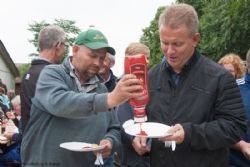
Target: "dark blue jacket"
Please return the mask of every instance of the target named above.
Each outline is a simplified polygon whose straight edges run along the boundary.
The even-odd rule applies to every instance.
[[[245,139],[246,142],[250,143],[250,75],[248,72],[243,80],[244,81],[239,83],[240,90],[244,105],[244,107],[247,117],[248,122],[247,127],[247,133]],[[250,166],[250,161],[246,159],[242,153],[236,150],[231,150],[230,157],[230,166],[248,167]]]
[[[127,135],[125,131],[122,127],[121,130],[121,154],[121,167],[129,166],[130,167],[148,167],[149,165],[149,158],[148,154],[141,156],[138,154],[137,154],[132,145],[132,141],[134,137],[128,134]],[[130,102],[127,102],[123,104],[118,106],[116,110],[118,119],[120,123],[121,126],[126,121],[130,119],[133,119],[133,109],[129,103]]]
[[[114,89],[116,85],[117,78],[113,73],[111,69],[110,71],[110,77],[108,81],[106,82],[102,81],[104,80],[98,75],[99,80],[102,82],[104,82],[104,83],[106,87],[108,90],[108,92],[110,92]]]

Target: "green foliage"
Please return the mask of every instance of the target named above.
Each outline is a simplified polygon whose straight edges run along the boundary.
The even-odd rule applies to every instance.
[[[250,47],[250,14],[248,10],[250,4],[249,0],[236,1],[232,0],[222,1],[214,1],[216,0],[210,2],[207,6],[203,7],[204,14],[200,20],[200,27],[202,38],[199,47],[202,53],[208,56],[217,61],[223,56],[228,53],[235,53],[240,55],[244,59],[247,51]]]
[[[159,7],[156,14],[154,19],[151,21],[150,26],[143,29],[143,34],[140,39],[140,42],[148,46],[150,50],[150,62],[149,66],[151,67],[155,64],[156,64],[162,60],[163,54],[161,50],[160,44],[159,33],[158,22],[160,15],[164,9],[164,7]]]
[[[196,10],[199,16],[200,20],[200,24],[201,40],[198,48],[202,54],[211,58],[216,61],[226,54],[233,52],[240,55],[244,60],[247,51],[250,47],[250,11],[249,13],[250,0],[177,0],[177,3],[186,3],[192,5]],[[162,52],[160,46],[159,33],[158,26],[158,22],[160,14],[164,9],[164,7],[159,7],[156,14],[154,19],[150,23],[149,27],[143,28],[143,34],[139,41],[149,46],[151,52],[150,59],[150,67],[157,63],[161,61],[162,57]]]
[[[20,73],[20,77],[23,78],[23,75],[27,72],[31,65],[32,64],[25,64],[21,65],[18,69]]]
[[[66,43],[70,45],[71,47],[73,44],[74,40],[76,36],[81,30],[75,25],[75,21],[60,19],[55,19],[53,23],[50,23],[52,24],[60,26],[66,33]],[[36,21],[29,25],[29,26],[28,30],[33,33],[33,38],[28,41],[33,44],[37,49],[37,53],[31,53],[30,56],[36,56],[40,55],[38,53],[39,48],[38,47],[38,36],[41,29],[49,25],[51,24],[43,21],[37,22]],[[65,56],[68,55],[69,48],[68,46],[66,47]]]
[[[203,14],[202,8],[205,6],[206,6],[207,2],[208,4],[210,0],[176,0],[177,3],[184,3],[189,4],[193,6],[197,12],[197,13],[200,18]]]

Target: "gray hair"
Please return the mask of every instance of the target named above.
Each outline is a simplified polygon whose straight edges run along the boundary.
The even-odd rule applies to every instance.
[[[39,47],[39,51],[44,51],[42,50],[50,49],[58,43],[61,42],[65,42],[65,34],[64,30],[60,27],[55,25],[51,25],[44,27],[40,32],[38,37]]]
[[[14,97],[11,101],[12,104],[21,104],[20,96],[18,95]]]
[[[169,26],[172,28],[177,28],[182,25],[185,25],[189,31],[189,35],[193,36],[194,34],[198,32],[199,22],[197,13],[193,6],[187,4],[181,3],[183,4],[170,5],[172,6],[166,6],[165,10],[163,12],[160,16],[159,21],[159,29],[161,25],[168,26]]]
[[[249,49],[246,55],[246,67],[248,71],[249,74],[250,72],[250,49]]]
[[[115,56],[114,56],[109,53],[107,53],[108,59],[109,57],[110,62],[115,62]]]

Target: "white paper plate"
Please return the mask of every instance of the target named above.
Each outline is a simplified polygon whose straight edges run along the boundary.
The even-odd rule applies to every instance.
[[[66,143],[61,143],[60,146],[61,147],[68,150],[80,152],[83,152],[96,151],[104,149],[105,145],[101,145],[101,146],[99,145],[87,143],[81,142],[64,142]]]
[[[145,137],[152,138],[158,138],[170,135],[172,135],[168,133],[170,126],[168,126],[164,124],[152,122],[144,122],[146,123],[142,123],[142,130],[146,132],[147,136],[142,135],[138,134],[140,133],[140,123],[137,123],[132,125],[125,128],[125,132],[133,136]]]
[[[18,128],[16,126],[12,125],[8,125],[7,127],[6,125],[6,130],[4,131],[14,133],[18,133]]]
[[[5,136],[1,135],[0,136],[0,140],[2,141],[6,141],[7,139]]]
[[[9,140],[5,137],[1,135],[0,136],[0,144],[6,144],[8,141]]]

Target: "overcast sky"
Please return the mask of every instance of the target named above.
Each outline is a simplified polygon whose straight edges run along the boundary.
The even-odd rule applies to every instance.
[[[149,26],[150,22],[154,17],[157,11],[158,7],[168,5],[176,1],[174,0],[87,0],[12,0],[2,0],[0,6],[0,19],[1,23],[0,28],[0,38],[5,46],[11,57],[15,63],[19,63],[30,62],[30,58],[27,56],[31,53],[36,52],[36,48],[27,41],[32,38],[32,34],[28,30],[28,25],[36,21],[40,21],[44,20],[47,22],[52,23],[54,19],[67,19],[76,21],[76,26],[85,31],[90,25],[95,25],[95,27],[103,32],[108,39],[111,46],[113,46],[117,52],[116,57],[116,64],[113,69],[114,73],[119,76],[123,73],[123,67],[124,51],[127,45],[131,42],[138,42],[140,37],[142,34],[142,29]]]

